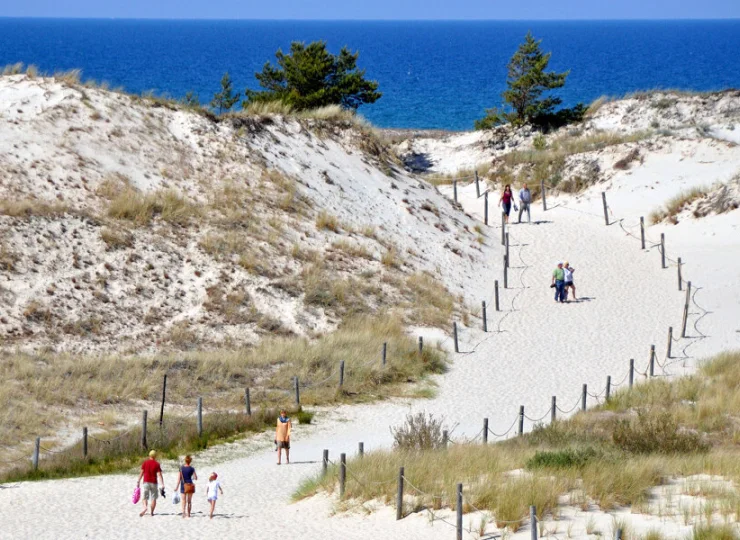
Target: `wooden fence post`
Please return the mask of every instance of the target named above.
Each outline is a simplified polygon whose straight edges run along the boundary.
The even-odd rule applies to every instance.
[[[602,198],[604,214],[605,222],[606,226],[609,226],[609,222],[608,209],[606,198],[606,193],[602,191]]]
[[[537,540],[538,536],[537,520],[536,513],[536,506],[532,505],[530,507],[530,536],[531,540]]]
[[[501,217],[501,230],[502,228],[501,237],[501,245],[505,245],[506,220],[506,215],[502,210]]]
[[[682,277],[682,261],[681,257],[678,257],[677,262],[677,270],[678,286],[678,290],[681,291],[683,290]]]
[[[344,498],[346,482],[346,454],[341,452],[340,457],[339,482],[340,493],[339,494],[340,499]]]
[[[622,540],[623,536],[623,532],[621,528],[618,528],[616,532],[616,540]]]
[[[488,201],[488,192],[487,190],[484,194],[484,223],[487,227],[488,223],[489,208]]]
[[[507,259],[507,261],[510,261],[510,248],[509,250],[510,245],[510,241],[509,232],[505,232],[505,252]]]
[[[160,427],[162,427],[163,423],[163,418],[165,403],[166,392],[167,374],[165,373],[163,377],[162,399],[161,403],[159,423]]]
[[[323,475],[326,475],[328,470],[329,456],[329,452],[328,448],[323,450],[322,463],[322,471]]]
[[[588,384],[584,383],[582,389],[581,409],[582,411],[586,411],[587,407],[587,394],[588,396],[587,389],[587,385]]]
[[[245,398],[246,414],[250,417],[252,413],[251,408],[250,389],[246,387],[245,392]]]
[[[385,366],[387,361],[387,342],[385,342],[383,343],[382,352],[382,366]]]
[[[645,235],[644,218],[642,215],[640,218],[641,242],[641,249],[645,250]]]
[[[203,401],[202,397],[198,397],[197,404],[197,425],[198,437],[202,436],[203,430],[202,406]]]
[[[551,423],[555,423],[557,415],[557,401],[556,396],[552,396],[551,401]]]
[[[479,172],[475,171],[475,178],[476,192],[477,198],[480,198],[480,189],[478,173]]]
[[[543,212],[547,211],[546,198],[546,190],[544,180],[541,180],[541,192],[543,207]]]
[[[453,331],[454,347],[455,353],[459,353],[458,332],[457,322],[453,322]]]
[[[397,485],[396,512],[396,520],[401,520],[403,517],[403,502],[404,480],[404,467],[400,467],[399,469]]]
[[[611,375],[607,376],[606,387],[605,400],[609,402],[610,397],[611,387]]]
[[[38,470],[39,463],[40,447],[40,437],[37,437],[35,440],[34,450],[32,460],[33,468],[34,472]]]
[[[298,376],[294,376],[294,385],[295,403],[300,406],[300,395],[299,380]]]
[[[83,458],[87,458],[88,454],[88,429],[87,427],[83,427],[82,450],[83,448]]]
[[[341,362],[340,360],[339,373],[339,388],[343,387],[344,380],[344,376],[345,362],[343,359]]]
[[[148,411],[144,410],[142,414],[141,440],[142,448],[147,449],[148,448],[147,439],[147,421]]]
[[[682,330],[681,337],[684,338],[686,337],[686,332],[688,316],[688,311],[691,294],[691,281],[688,281],[687,284],[686,296],[683,314],[682,321]]]
[[[483,423],[483,444],[487,444],[488,443],[489,423],[488,418],[484,418]]]
[[[443,430],[442,433],[442,447],[446,449],[448,445],[449,439],[449,435],[448,430]]]
[[[508,259],[505,254],[504,256],[503,277],[503,282],[504,289],[508,289]]]
[[[456,540],[463,540],[463,484],[458,482],[457,487],[456,516]]]
[[[634,378],[634,359],[630,359],[629,366],[629,388],[633,388]]]
[[[661,233],[660,238],[661,260],[661,268],[664,269],[666,268],[666,264],[665,243],[665,237],[664,233]]]
[[[650,349],[649,370],[649,376],[652,377],[654,376],[655,350],[655,345],[651,345]]]
[[[418,338],[418,350],[420,357],[423,353],[423,338],[424,337],[420,336]]]
[[[363,442],[359,442],[358,445],[358,453],[359,457],[363,457],[364,455],[364,444]]]
[[[498,313],[500,311],[499,294],[499,284],[498,280],[494,280],[494,293],[495,305],[495,309]]]
[[[518,434],[519,436],[523,435],[524,425],[524,407],[522,404],[520,407],[518,422],[519,426],[518,427]]]
[[[457,184],[457,179],[453,180],[453,198],[455,203],[459,202],[458,201]]]
[[[487,332],[487,315],[486,304],[485,300],[483,301],[482,302],[482,317],[483,329],[484,333]]]
[[[672,351],[673,331],[673,327],[671,326],[668,331],[667,349],[666,358],[671,358],[672,356]]]

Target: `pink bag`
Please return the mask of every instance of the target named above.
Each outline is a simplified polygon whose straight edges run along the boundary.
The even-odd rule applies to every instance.
[[[133,492],[132,497],[132,504],[136,504],[140,501],[141,493],[140,487],[137,485]]]

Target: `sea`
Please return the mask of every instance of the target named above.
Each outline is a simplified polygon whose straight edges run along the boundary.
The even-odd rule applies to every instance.
[[[501,106],[508,61],[529,30],[541,41],[543,50],[552,53],[550,69],[569,72],[566,86],[557,92],[566,105],[591,102],[601,96],[620,96],[633,91],[656,89],[717,90],[740,86],[740,20],[664,21],[320,21],[34,19],[0,18],[0,65],[19,62],[36,65],[42,73],[81,68],[84,79],[92,79],[136,93],[148,91],[178,99],[193,90],[206,105],[218,89],[222,74],[228,71],[239,91],[258,87],[254,75],[279,49],[288,50],[292,41],[326,40],[329,49],[336,54],[344,45],[359,53],[359,64],[368,78],[378,81],[383,97],[374,104],[362,106],[359,112],[378,127],[420,129],[466,130],[492,106]]]

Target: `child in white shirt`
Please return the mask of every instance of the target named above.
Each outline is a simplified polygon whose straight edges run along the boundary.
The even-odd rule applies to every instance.
[[[217,480],[218,476],[216,472],[212,472],[209,478],[209,481],[207,489],[207,499],[210,504],[210,517],[212,520],[214,512],[216,503],[218,497],[218,493],[224,494],[220,484],[221,483]]]

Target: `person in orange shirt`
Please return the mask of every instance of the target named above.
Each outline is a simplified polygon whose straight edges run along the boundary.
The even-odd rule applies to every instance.
[[[282,450],[285,449],[286,461],[289,465],[290,435],[291,435],[292,423],[285,410],[281,410],[280,415],[277,420],[275,439],[277,443],[278,458],[277,463],[279,466],[281,463]]]

